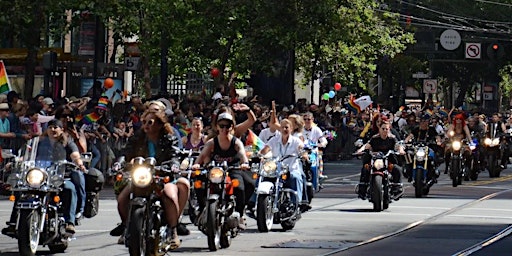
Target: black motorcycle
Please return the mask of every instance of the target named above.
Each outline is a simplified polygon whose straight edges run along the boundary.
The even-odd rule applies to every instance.
[[[372,157],[371,162],[363,167],[368,169],[370,173],[370,183],[368,187],[367,186],[366,197],[373,205],[373,211],[379,212],[388,208],[390,203],[394,200],[398,200],[402,195],[392,195],[391,190],[391,185],[399,185],[391,182],[392,178],[391,171],[394,166],[389,160],[390,156],[397,153],[395,151],[391,150],[386,153],[380,152],[368,152]]]
[[[462,184],[462,180],[468,175],[465,154],[465,150],[468,150],[467,146],[467,141],[458,139],[458,138],[453,137],[447,145],[450,149],[450,159],[448,168],[450,177],[452,181],[452,186],[455,187]]]
[[[500,162],[502,157],[503,151],[503,144],[500,137],[501,135],[496,127],[490,124],[490,131],[485,137],[483,141],[483,149],[484,159],[490,178],[499,177],[502,170],[500,167]]]
[[[170,248],[164,242],[165,238],[171,234],[167,234],[167,223],[162,204],[161,197],[157,193],[163,189],[165,184],[174,180],[174,175],[179,172],[179,162],[175,159],[169,161],[163,162],[160,166],[156,166],[156,159],[151,157],[146,158],[140,157],[133,158],[133,163],[126,166],[128,171],[125,175],[131,182],[132,186],[129,216],[125,233],[125,244],[129,249],[129,255],[164,255]]]
[[[196,181],[196,189],[205,189],[205,200],[206,204],[198,218],[197,224],[199,228],[207,237],[209,251],[215,251],[221,248],[228,248],[231,244],[231,240],[239,234],[240,214],[235,211],[236,203],[233,188],[238,186],[239,182],[244,182],[235,179],[231,180],[228,173],[233,170],[239,170],[240,167],[228,166],[226,162],[220,163],[216,163],[212,161],[205,170],[202,170]],[[203,183],[199,187],[199,182]]]
[[[428,147],[427,143],[423,142],[414,142],[408,148],[406,157],[408,164],[406,164],[407,175],[409,179],[412,183],[415,188],[415,197],[420,198],[429,194],[430,189],[437,181],[435,176],[437,176],[439,171],[436,169],[434,157],[435,157],[434,151]]]

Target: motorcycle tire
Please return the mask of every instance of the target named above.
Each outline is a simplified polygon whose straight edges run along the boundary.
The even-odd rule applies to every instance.
[[[459,181],[460,177],[459,174],[460,170],[460,166],[456,160],[452,160],[452,165],[450,169],[451,170],[450,175],[450,176],[452,180],[452,185],[453,187],[457,187],[459,185]]]
[[[130,217],[128,229],[128,233],[129,237],[127,239],[129,240],[127,244],[128,244],[129,254],[131,256],[136,256],[145,255],[146,251],[145,227],[144,212],[144,208],[137,208],[131,213]]]
[[[208,247],[210,251],[217,251],[220,247],[221,227],[220,220],[218,217],[218,201],[213,201],[208,203],[207,221],[206,226],[207,227],[206,232],[208,243]]]
[[[195,190],[191,189],[188,202],[188,207],[187,212],[189,216],[191,223],[195,224],[197,220],[199,213],[195,211],[198,204],[198,203],[196,195]]]
[[[488,165],[489,175],[490,178],[494,178],[497,177],[496,174],[497,171],[499,174],[497,163],[496,157],[492,154],[489,157],[489,161]]]
[[[389,205],[392,199],[391,198],[390,193],[389,184],[385,185],[384,184],[383,201],[383,210],[385,210],[389,208]]]
[[[417,171],[416,169],[414,180],[415,178],[415,185],[414,183],[415,191],[415,197],[417,198],[421,198],[423,195],[423,170],[419,169]]]
[[[268,232],[272,227],[274,219],[274,215],[272,209],[273,206],[271,196],[267,194],[263,194],[258,196],[257,212],[257,216],[256,216],[258,231],[261,232]]]
[[[41,219],[40,214],[37,210],[21,209],[19,214],[20,214],[18,226],[18,243],[19,251],[20,255],[27,256],[35,256],[39,243],[40,236],[39,229]]]
[[[379,212],[383,210],[383,189],[382,187],[383,177],[378,175],[374,175],[376,176],[373,176],[372,189],[372,195],[371,193],[373,205],[373,209],[375,212]]]
[[[221,233],[220,240],[220,244],[221,248],[229,248],[231,244],[232,239],[231,234],[231,232],[227,229],[223,227]]]

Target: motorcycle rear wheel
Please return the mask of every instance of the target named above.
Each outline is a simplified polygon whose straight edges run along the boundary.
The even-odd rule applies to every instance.
[[[27,256],[31,256],[35,255],[39,243],[40,235],[39,228],[41,219],[40,217],[40,213],[36,210],[21,209],[20,214],[18,226],[18,243],[19,251],[20,255]]]
[[[221,247],[220,245],[221,229],[220,220],[219,220],[217,211],[218,209],[218,201],[208,202],[207,222],[206,227],[207,225],[207,229],[206,231],[208,243],[208,247],[210,251],[216,251]]]
[[[271,196],[267,194],[263,194],[258,196],[257,213],[257,223],[258,231],[261,232],[268,232],[272,228],[274,217],[274,215],[272,211],[272,206],[273,208]]]
[[[382,181],[383,177],[378,175],[374,175],[376,176],[373,176],[372,189],[372,195],[373,209],[375,212],[379,212],[383,210],[383,194]]]

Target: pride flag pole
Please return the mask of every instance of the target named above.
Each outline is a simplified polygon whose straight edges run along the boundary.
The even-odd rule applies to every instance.
[[[2,60],[0,60],[0,93],[4,93],[5,94],[12,90],[11,87],[10,81],[9,81],[6,69],[4,64]]]

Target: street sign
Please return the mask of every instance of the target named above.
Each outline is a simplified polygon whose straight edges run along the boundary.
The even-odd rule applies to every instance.
[[[437,83],[438,83],[437,79],[424,79],[423,84],[423,92],[427,94],[433,94],[437,93]]]
[[[135,71],[138,69],[139,61],[140,61],[140,57],[125,57],[125,68],[126,70]]]
[[[479,43],[466,43],[465,54],[465,58],[470,59],[480,59],[481,57],[481,44]]]
[[[460,46],[461,42],[461,38],[460,34],[456,31],[451,29],[444,30],[440,37],[440,43],[443,48],[447,50],[454,50],[458,48]]]
[[[429,74],[426,74],[422,72],[418,72],[413,74],[412,73],[412,77],[418,79],[420,79],[429,78]]]
[[[483,93],[483,99],[486,100],[493,100],[493,93],[489,93],[485,92],[487,93]]]

